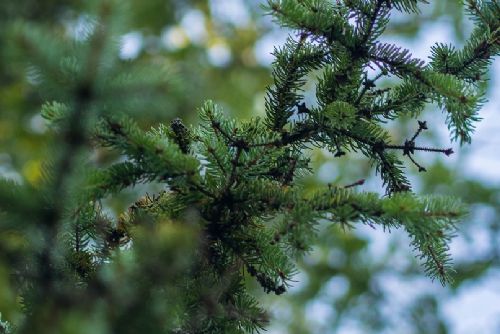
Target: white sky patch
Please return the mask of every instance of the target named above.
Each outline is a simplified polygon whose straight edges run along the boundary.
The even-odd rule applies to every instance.
[[[478,113],[483,118],[477,125],[476,130],[472,137],[472,142],[469,147],[470,153],[466,156],[463,171],[468,177],[477,178],[491,185],[500,185],[500,79],[500,60],[496,58],[492,67],[491,78],[489,84],[492,90],[488,94],[489,100]]]
[[[492,250],[491,233],[489,229],[485,228],[479,228],[474,224],[466,225],[467,229],[465,231],[458,223],[458,229],[462,230],[459,237],[453,238],[450,244],[450,253],[454,261],[466,262],[475,260],[476,259],[484,259]],[[480,221],[484,222],[493,221],[495,218],[495,213],[494,208],[484,205],[474,205],[471,209],[471,215],[469,219],[472,221]]]
[[[350,287],[350,283],[348,279],[340,274],[329,279],[324,285],[322,289],[322,295],[328,300],[335,300],[340,298],[344,296],[348,292]]]
[[[330,320],[334,315],[335,311],[334,311],[332,306],[328,301],[324,301],[320,299],[314,299],[307,303],[305,310],[305,318],[309,321],[311,321],[311,327],[320,326],[325,326]]]
[[[212,14],[215,19],[221,21],[233,24],[237,26],[247,26],[250,22],[250,16],[248,11],[243,1],[241,0],[210,0],[210,9]]]
[[[18,184],[23,184],[23,179],[21,175],[13,168],[12,164],[12,160],[10,155],[6,153],[0,153],[0,177],[5,179],[14,181]]]
[[[10,180],[15,182],[19,184],[22,184],[23,182],[23,177],[18,172],[11,168],[10,168],[0,165],[0,177],[2,177],[4,179]]]
[[[141,33],[137,32],[132,32],[122,36],[121,40],[120,51],[120,58],[125,59],[132,59],[136,58],[139,54],[142,48],[143,44],[143,37]]]
[[[205,23],[205,18],[202,12],[198,10],[189,10],[183,17],[181,21],[181,26],[185,29],[185,33],[191,41],[195,44],[199,45],[204,44],[207,38],[207,33]]]
[[[453,41],[455,44],[455,35],[452,26],[444,20],[440,20],[435,22],[427,22],[422,28],[418,35],[415,39],[410,40],[402,36],[386,35],[382,35],[380,38],[381,42],[395,44],[409,50],[414,58],[418,58],[427,62],[431,52],[431,47],[437,43],[441,43],[448,44]]]
[[[91,35],[95,29],[96,23],[95,19],[88,15],[81,15],[74,20],[66,21],[65,24],[68,33],[71,37],[77,41],[83,41],[87,39]]]
[[[29,119],[28,126],[29,130],[37,134],[43,134],[47,129],[46,121],[45,121],[41,115],[42,114],[37,113]]]
[[[257,62],[261,65],[266,66],[270,66],[274,60],[274,56],[272,54],[274,50],[275,46],[283,45],[286,39],[287,35],[284,31],[275,30],[265,35],[258,40],[255,45],[254,51]]]
[[[226,66],[231,60],[232,56],[230,50],[226,44],[221,42],[217,42],[208,48],[207,53],[208,59],[211,64],[215,66],[222,67]]]
[[[318,170],[317,174],[319,179],[320,180],[325,183],[331,182],[335,181],[338,176],[338,166],[333,161],[329,161],[321,165],[321,166]]]
[[[374,229],[368,225],[360,224],[356,224],[354,232],[357,236],[364,239],[369,240],[368,248],[367,251],[370,255],[370,259],[383,258],[387,252],[391,238],[395,238],[394,233],[399,230],[392,230],[390,235],[388,231],[384,231],[379,225]]]
[[[357,322],[353,321],[352,321],[348,319],[346,322],[341,325],[337,332],[337,334],[366,334],[366,332],[362,330]]]
[[[401,305],[408,306],[424,294],[432,294],[436,295],[441,293],[445,290],[438,281],[431,282],[428,277],[422,276],[411,279],[406,279],[396,274],[388,272],[384,272],[376,276],[381,288],[389,298],[387,298],[388,302],[387,307],[385,310],[388,314],[388,318],[394,310],[402,310]]]
[[[438,296],[438,300],[444,294],[445,290],[437,280],[433,282],[427,277],[423,276],[408,279],[397,274],[389,272],[384,272],[377,275],[376,279],[381,290],[386,298],[380,309],[389,326],[388,330],[382,333],[411,333],[411,323],[407,316],[408,309],[421,297],[428,295]]]
[[[498,284],[500,277],[500,270],[490,271],[487,276],[483,278],[481,284],[475,282],[461,286],[456,296],[451,297],[444,305],[442,310],[446,318],[448,318],[452,328],[451,333],[458,334],[481,333],[498,333],[500,326],[500,290]]]
[[[297,293],[301,291],[304,287],[306,287],[309,281],[309,277],[306,272],[300,271],[294,276],[292,277],[293,281],[290,286],[288,290],[293,293]]]
[[[189,41],[188,37],[184,29],[178,26],[172,26],[174,27],[169,27],[165,29],[162,33],[161,38],[162,43],[167,50],[174,51],[182,48],[188,45]]]

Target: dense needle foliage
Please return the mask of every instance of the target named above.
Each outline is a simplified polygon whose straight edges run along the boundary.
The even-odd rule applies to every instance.
[[[414,157],[417,151],[448,155],[454,150],[419,146],[419,135],[438,126],[418,119],[426,104],[433,103],[443,110],[452,138],[461,143],[469,143],[483,98],[484,75],[492,58],[499,53],[500,6],[497,1],[464,1],[476,28],[461,51],[443,43],[433,46],[429,63],[412,57],[408,50],[379,41],[392,11],[417,12],[418,0],[384,0],[360,1],[294,0],[268,1],[264,9],[280,24],[293,30],[285,45],[274,50],[273,85],[267,89],[265,117],[241,122],[228,118],[214,102],[208,101],[199,109],[199,126],[188,126],[179,118],[145,131],[133,120],[144,112],[160,112],[170,107],[162,87],[172,85],[169,72],[160,66],[142,64],[132,67],[117,61],[117,38],[125,31],[127,7],[109,0],[90,4],[84,27],[76,37],[66,36],[22,23],[11,27],[13,55],[29,62],[27,75],[47,101],[40,110],[53,132],[53,154],[46,160],[44,182],[35,188],[4,180],[0,185],[1,233],[15,235],[22,246],[1,245],[2,259],[11,268],[8,291],[22,306],[25,316],[5,325],[4,331],[18,333],[139,333],[229,333],[252,332],[264,329],[269,317],[246,287],[253,279],[266,293],[285,294],[296,274],[295,261],[313,246],[317,226],[322,220],[346,228],[359,223],[387,230],[404,228],[427,274],[444,284],[452,279],[448,243],[459,220],[467,211],[457,199],[436,196],[422,197],[413,194],[403,166],[414,163],[422,173],[426,168]],[[362,179],[347,185],[330,185],[313,193],[304,191],[300,179],[311,171],[308,151],[316,147],[326,148],[340,159],[349,159],[349,152],[359,152],[368,158],[384,182],[385,195],[362,192]],[[163,190],[140,197],[124,212],[113,217],[106,208],[106,199],[138,183],[160,184]],[[403,142],[394,142],[383,123],[402,117],[415,118],[415,134]],[[106,166],[99,165],[91,155],[104,147],[117,155],[114,162]],[[303,95],[306,81],[317,75],[314,103],[306,103]],[[387,76],[399,78],[393,87],[379,87],[378,82]]]

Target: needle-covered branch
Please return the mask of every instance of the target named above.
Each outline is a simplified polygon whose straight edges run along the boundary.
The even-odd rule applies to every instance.
[[[33,81],[47,82],[47,101],[42,107],[42,115],[54,131],[56,154],[48,159],[46,183],[36,189],[0,181],[0,214],[2,230],[25,234],[31,256],[20,264],[12,263],[27,316],[19,333],[35,333],[39,326],[50,326],[43,333],[61,332],[66,324],[57,317],[65,313],[91,319],[101,313],[110,318],[112,332],[130,331],[128,321],[143,317],[148,320],[132,327],[156,333],[232,333],[255,332],[263,329],[269,318],[245,285],[251,279],[267,293],[286,294],[297,271],[295,262],[315,245],[318,225],[328,223],[346,228],[360,223],[385,230],[405,229],[426,273],[444,284],[453,278],[448,243],[466,210],[460,202],[451,198],[414,195],[404,164],[426,171],[419,155],[430,154],[451,155],[454,149],[422,146],[420,135],[439,126],[423,121],[421,113],[429,102],[437,104],[445,113],[452,138],[469,143],[483,98],[484,75],[491,61],[499,52],[499,6],[497,1],[465,1],[477,26],[461,51],[443,43],[432,47],[429,64],[412,56],[409,50],[378,40],[387,27],[391,11],[417,12],[422,0],[269,0],[265,9],[283,26],[293,30],[284,45],[274,49],[273,84],[266,89],[265,117],[239,121],[227,117],[215,103],[208,101],[199,109],[199,125],[190,127],[177,118],[146,131],[131,117],[150,109],[166,107],[142,92],[164,84],[164,72],[137,68],[125,74],[110,40],[125,33],[114,24],[114,0],[94,1],[98,14],[82,41],[57,50],[59,39],[26,28],[21,43],[33,51]],[[312,191],[301,186],[303,177],[314,172],[310,152],[316,148],[329,150],[335,158],[348,159],[353,151],[367,158],[385,185],[380,194],[363,192],[364,181],[346,182],[347,186],[329,185]],[[396,138],[386,127],[386,123],[404,117],[414,119],[415,132],[406,138]],[[113,200],[122,190],[145,183],[149,192],[118,209]],[[105,164],[89,151],[110,154]],[[397,77],[400,82],[380,87],[382,80]],[[42,37],[47,47],[33,42]],[[34,242],[37,235],[50,235]]]

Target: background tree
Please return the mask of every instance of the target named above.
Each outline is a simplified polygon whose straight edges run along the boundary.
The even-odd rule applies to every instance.
[[[182,80],[178,80],[177,85],[172,86],[172,84],[170,84],[169,89],[169,91],[173,91],[171,87],[178,87],[178,84],[184,85],[184,87],[189,87],[184,91],[188,91],[191,95],[191,96],[187,97],[184,95],[185,97],[183,101],[182,98],[182,94],[171,94],[167,95],[161,94],[157,94],[149,95],[150,99],[149,102],[155,102],[147,105],[147,107],[144,103],[143,105],[144,100],[139,104],[133,104],[137,101],[133,101],[134,96],[123,95],[119,97],[121,98],[125,96],[131,99],[126,99],[123,101],[117,101],[123,103],[123,106],[128,106],[128,108],[127,108],[129,112],[133,112],[134,107],[129,107],[130,106],[135,106],[136,109],[138,105],[139,105],[139,108],[147,109],[151,111],[153,111],[149,114],[154,118],[150,121],[151,123],[155,121],[154,116],[155,118],[155,113],[153,112],[156,108],[160,107],[164,107],[166,105],[172,107],[172,110],[180,110],[178,109],[182,107],[176,108],[176,104],[177,96],[181,96],[181,99],[178,100],[179,105],[184,106],[189,105],[189,102],[193,103],[191,102],[195,99],[192,99],[192,95],[191,89],[188,89],[192,86],[185,85],[185,81],[183,84],[184,76],[182,76],[181,75]],[[142,74],[142,75],[146,74],[146,77],[148,77],[147,82],[148,85],[152,83],[150,80],[151,78],[151,72],[146,72],[148,71],[144,69],[144,62],[148,63],[150,62],[150,58],[154,59],[154,58],[158,59],[158,54],[156,53],[155,55],[154,46],[154,42],[152,42],[152,44],[149,49],[148,54],[146,54],[135,60],[138,61],[143,58],[143,63],[138,65],[137,68],[138,74]],[[56,94],[61,94],[66,100],[69,96],[70,100],[73,100],[74,96],[76,96],[72,94],[78,93],[76,95],[77,97],[80,94],[87,100],[86,94],[88,93],[86,89],[82,89],[82,87],[75,87],[73,91],[69,89],[66,91],[61,93],[62,92],[55,90],[50,90],[46,93],[45,98],[47,98],[47,96],[56,96],[59,98],[61,97]],[[53,104],[46,104],[45,107],[45,115],[48,117],[52,117],[60,115],[64,113],[66,105],[51,103]],[[39,170],[39,169],[36,164],[31,164],[31,169],[30,167],[29,169],[30,165],[25,165],[24,171],[26,176],[30,176],[32,177],[31,182],[37,182],[37,176],[36,171]],[[79,132],[77,128],[76,131],[70,131],[65,135],[69,136],[65,138],[67,138],[69,143],[70,143],[77,146],[71,146],[65,149],[72,150],[72,148],[76,147],[82,144],[77,140],[73,136]],[[101,151],[97,151],[99,154],[99,158],[103,160],[101,160],[96,161],[100,164],[104,164],[105,165],[109,162],[113,161],[116,158],[111,155],[110,157],[109,153],[103,156],[102,155]],[[114,76],[116,72],[114,72],[118,67],[114,68],[116,69],[111,69],[109,72],[99,73],[99,75],[106,79],[108,85],[108,80],[113,83],[113,80],[115,80]],[[133,86],[126,86],[126,84],[131,85],[131,83],[126,80],[124,80],[128,78],[124,78],[118,77],[116,82],[118,88],[121,89],[127,89],[127,87],[135,87]],[[30,71],[28,76],[26,78],[33,83],[37,84],[41,83],[39,81],[39,76],[38,78],[39,73],[31,71]],[[104,208],[110,208],[115,207],[117,213],[124,210],[120,208],[120,204],[118,204],[122,201],[116,201],[116,199],[114,204],[112,203],[106,204],[105,203]],[[78,73],[78,70],[82,70],[80,69],[76,69],[76,72],[70,72],[71,71],[71,70],[75,71],[75,69],[70,67],[74,66],[75,65],[70,62],[66,63],[68,64],[64,63],[62,65],[67,67],[63,68],[69,72],[63,74],[71,74]],[[124,231],[120,231],[119,225],[118,227],[115,227],[115,229],[114,234],[115,232],[114,238],[121,235],[119,234],[123,232]],[[78,255],[77,258],[77,265],[81,265],[86,263],[84,259],[78,258]],[[134,301],[134,298],[131,298],[131,302],[129,301],[130,305],[134,305],[140,309],[143,309],[137,305],[137,301]],[[69,325],[71,321],[78,323],[79,319],[75,320],[69,319],[72,317],[68,317],[68,324],[69,328],[73,328],[73,327]],[[82,79],[84,83],[89,78],[88,76],[92,75],[92,73],[90,74],[86,74],[80,79]],[[155,83],[154,87],[162,87],[162,85],[158,85],[156,84],[161,84],[162,78],[161,77],[157,79],[160,81],[156,82]],[[15,236],[16,236],[14,232],[14,237],[11,232],[8,236],[10,241],[15,240],[16,240]],[[135,82],[135,84],[142,82],[141,81],[137,81],[138,76],[139,78],[142,76],[138,75],[133,78]],[[150,90],[144,89],[145,90],[140,89],[137,95],[142,94]],[[89,49],[93,51],[89,54],[91,54],[94,52],[99,52],[98,48],[93,47],[93,48]],[[84,54],[85,56],[85,49],[84,47],[82,52],[82,50],[78,50],[77,54]],[[59,57],[55,57],[51,60],[55,63],[60,59]],[[25,33],[27,37],[31,37],[33,36],[31,30],[29,33]],[[169,231],[166,234],[171,236],[173,234],[175,237],[175,232]],[[74,23],[69,25],[69,27],[73,27],[76,26],[77,21],[73,21]],[[147,125],[147,117],[142,117],[142,121],[146,123]],[[76,16],[73,17],[81,18],[77,13],[79,12],[75,12],[72,14]],[[24,99],[18,98],[17,101],[22,101],[24,104],[26,101],[26,99]],[[231,88],[233,91],[232,96],[235,96],[234,89],[235,89],[234,84]],[[108,53],[111,57],[113,56],[113,52],[117,52],[112,50]],[[355,236],[352,240],[348,242],[354,242],[354,244],[357,242]],[[262,285],[262,282],[266,280],[262,278],[264,276],[256,276],[261,278],[260,280]],[[162,100],[166,95],[170,99],[166,101]],[[33,102],[35,106],[39,103],[35,98]],[[191,50],[193,51],[188,51],[192,53],[192,54],[196,54],[198,52],[195,50]],[[10,254],[21,254],[16,252],[12,250],[11,250]],[[173,126],[172,131],[174,131],[173,138],[174,141],[175,139],[175,130],[174,132],[175,126],[174,128]],[[165,255],[166,255],[170,252],[170,255],[173,255],[172,251],[166,251]],[[104,225],[104,222],[108,219],[104,219],[107,217],[101,217],[99,220],[102,218]],[[38,67],[46,69],[44,66],[48,64],[42,64],[43,66],[38,65],[40,66]],[[37,58],[32,58],[32,55],[30,55],[30,61],[32,61]],[[136,295],[140,295],[140,288],[139,291],[135,291]],[[174,243],[170,243],[172,247],[178,246]],[[124,286],[117,286],[116,288],[118,292],[118,290]],[[75,311],[77,314],[75,314],[74,318],[78,318],[78,313],[80,313]],[[71,53],[70,54],[76,50],[71,50],[67,51],[63,51]],[[157,245],[161,245],[165,244],[164,240]],[[207,8],[200,4],[202,10]],[[191,66],[186,66],[186,70],[189,71],[190,67]],[[69,107],[71,108],[75,108],[72,110],[79,110],[73,106]],[[46,151],[41,151],[43,155],[46,155]],[[137,312],[137,308],[128,312],[133,312],[133,311]],[[116,26],[119,26],[120,22],[118,21],[117,20]],[[10,60],[9,64],[12,64],[12,58],[9,58]],[[79,233],[76,229],[73,232],[78,234]],[[186,246],[186,252],[188,252],[189,247]],[[253,93],[248,93],[248,96],[252,96]],[[27,42],[24,40],[19,41],[22,43]],[[248,111],[248,103],[245,103],[247,109]],[[88,214],[92,216],[91,209]],[[21,92],[23,91],[21,90],[17,90],[17,89],[14,91]],[[147,204],[148,197],[147,199],[146,197],[146,203],[141,203],[143,204]],[[58,67],[62,64],[56,64],[56,67]],[[199,75],[198,72],[196,78],[199,79]],[[235,108],[232,110],[237,110],[242,108]],[[77,180],[73,181],[77,184],[79,184]],[[23,46],[28,45],[30,44],[28,43],[26,44],[22,44]],[[189,108],[187,109],[194,110],[194,105],[193,108]],[[56,322],[56,326],[59,326],[60,324]],[[101,86],[107,89],[110,87]],[[124,200],[127,204],[127,199],[121,199]],[[179,251],[184,250],[181,248],[177,250]],[[154,27],[151,27],[152,31],[154,31]],[[131,64],[127,63],[126,66],[127,67]],[[177,129],[181,129],[183,128],[179,126]],[[39,236],[35,235],[34,235],[35,239]],[[169,322],[165,319],[164,319],[167,324]],[[36,46],[37,43],[31,43]],[[52,210],[53,212],[59,210],[59,209],[55,210]],[[192,238],[187,238],[188,240],[192,240]],[[135,249],[141,249],[139,246]],[[150,248],[148,253],[152,252]],[[77,271],[81,270],[83,268],[79,268]],[[149,287],[151,286],[151,282],[149,282]],[[131,294],[129,297],[133,296],[135,294]],[[123,305],[121,303],[117,302],[119,305]],[[143,307],[145,312],[146,308],[148,307]],[[137,319],[141,319],[141,317],[136,317]],[[50,38],[46,40],[50,42]],[[13,110],[15,109],[9,108],[9,110]],[[113,295],[112,291],[110,291],[111,295]],[[106,322],[106,318],[102,321]],[[109,26],[114,27],[115,25],[111,25]],[[62,157],[66,156],[63,153]],[[62,162],[64,162],[64,159],[61,159]],[[121,206],[126,205],[126,204],[121,204]],[[16,260],[12,262],[16,263],[17,259]],[[106,93],[110,94],[108,90]],[[128,202],[130,203],[130,196]],[[146,326],[143,324],[141,324],[141,326]],[[25,36],[23,33],[21,36]],[[35,42],[39,40],[35,39]],[[78,45],[79,48],[82,45]],[[90,69],[93,66],[89,66]],[[142,85],[143,88],[146,85]],[[201,90],[197,90],[198,93]],[[69,95],[65,95],[69,92]],[[152,97],[156,97],[153,100]],[[172,98],[176,98],[173,101]],[[113,107],[116,107],[116,105],[113,105]],[[17,110],[22,110],[22,108],[21,108]],[[23,122],[19,122],[20,125]],[[75,122],[70,122],[70,124],[71,124]],[[81,125],[75,125],[78,127]],[[126,180],[130,181],[130,178]],[[118,219],[118,222],[120,222],[120,219]],[[110,240],[109,240],[105,242],[110,242]],[[125,287],[128,284],[124,284]],[[122,303],[126,305],[128,303]],[[66,56],[68,54],[67,53],[64,55]],[[71,88],[71,87],[72,86],[68,87],[66,88]],[[35,37],[38,38],[40,37],[38,36]],[[193,71],[192,73],[197,73]],[[47,76],[48,77],[52,78],[53,77]],[[187,76],[185,76],[187,78],[190,78]],[[179,92],[183,90],[178,90]],[[106,96],[106,94],[101,95]],[[116,98],[114,102],[113,100],[113,104],[116,100]],[[219,134],[219,135],[223,132],[220,132]],[[119,179],[115,181],[120,181]],[[113,232],[111,236],[113,237]],[[111,243],[113,239],[112,237],[111,241]],[[154,198],[151,199],[154,201]],[[131,313],[134,314],[138,314],[136,313]],[[103,54],[107,54],[105,53],[103,52]],[[44,88],[48,88],[50,87],[46,87]],[[119,103],[117,104],[119,107]],[[76,106],[78,107],[78,103]],[[16,155],[16,157],[18,156],[20,155]],[[117,176],[113,174],[115,177]],[[28,206],[25,208],[29,208]],[[184,234],[185,230],[182,234]],[[39,260],[35,260],[35,262],[37,261]],[[384,318],[380,318],[378,319],[382,319]],[[130,89],[129,91],[126,92],[130,92]],[[303,107],[307,108],[306,106]],[[118,17],[118,15],[115,16]],[[135,22],[135,20],[132,21]],[[47,49],[49,49],[48,46]],[[16,99],[13,100],[16,101]],[[141,190],[144,191],[144,189]],[[154,243],[151,244],[154,245]],[[153,55],[154,57],[151,56]],[[78,84],[78,79],[77,82]],[[45,85],[47,84],[46,82]],[[163,121],[163,116],[162,119]],[[182,144],[181,147],[182,149]],[[312,187],[312,182],[311,185]],[[141,191],[140,189],[139,192]],[[188,234],[191,232],[187,233]]]

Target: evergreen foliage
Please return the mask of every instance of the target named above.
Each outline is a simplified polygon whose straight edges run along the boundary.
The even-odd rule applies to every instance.
[[[19,296],[25,316],[6,331],[16,333],[136,333],[229,333],[256,332],[264,328],[269,317],[246,287],[250,278],[266,292],[281,295],[293,284],[296,259],[308,252],[313,244],[318,224],[325,220],[345,228],[361,223],[386,230],[404,228],[428,276],[445,284],[451,280],[452,267],[447,245],[466,209],[457,199],[433,196],[421,197],[412,193],[402,157],[424,171],[414,154],[419,151],[450,155],[453,150],[418,146],[418,136],[432,126],[424,121],[416,122],[416,133],[403,143],[395,143],[383,124],[407,115],[417,120],[427,103],[434,103],[444,111],[452,138],[462,143],[469,143],[483,98],[484,75],[493,57],[500,52],[500,6],[497,1],[464,1],[476,27],[462,50],[443,44],[434,45],[429,63],[412,57],[408,50],[379,41],[392,11],[418,12],[419,0],[328,1],[324,0],[269,0],[264,8],[283,26],[294,30],[283,47],[274,49],[273,84],[267,89],[265,117],[241,122],[226,117],[220,107],[208,100],[199,110],[199,126],[187,126],[179,119],[144,131],[133,119],[144,112],[160,112],[169,107],[162,88],[176,86],[167,70],[141,65],[135,69],[117,61],[117,39],[124,29],[127,8],[115,1],[94,1],[89,7],[85,33],[76,39],[22,23],[12,27],[18,54],[30,62],[28,75],[47,101],[41,108],[42,115],[53,129],[53,155],[46,161],[44,182],[35,188],[3,180],[0,185],[1,232],[17,235],[22,247],[1,245],[2,259],[12,268],[14,300]],[[301,188],[301,178],[311,172],[308,149],[324,147],[343,160],[349,152],[359,152],[369,159],[385,184],[385,196],[359,191],[362,180],[349,185],[332,185],[311,193]],[[115,218],[106,210],[105,199],[139,183],[161,183],[163,190],[153,195],[146,194]],[[106,148],[118,155],[115,163],[101,167],[90,158],[94,148]],[[314,104],[306,104],[303,94],[308,77],[318,74]],[[390,76],[401,79],[396,86],[379,88],[379,80]]]

